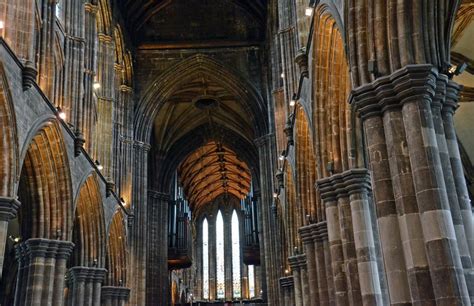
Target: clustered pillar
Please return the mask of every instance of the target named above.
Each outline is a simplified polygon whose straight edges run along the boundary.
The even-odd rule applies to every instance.
[[[63,293],[65,278],[67,260],[72,252],[74,245],[72,242],[37,238],[31,238],[17,245],[16,249],[17,259],[19,263],[16,289],[15,296],[15,305],[62,305],[63,301]]]
[[[8,225],[10,220],[15,218],[17,214],[18,210],[20,206],[20,202],[16,199],[4,197],[0,197],[0,267],[3,267],[5,251],[6,242],[8,233]],[[2,273],[3,269],[0,269],[0,279],[2,279]]]
[[[377,260],[376,248],[370,211],[368,194],[370,190],[370,177],[367,169],[352,169],[318,181],[318,187],[326,206],[326,211],[334,281],[336,293],[336,305],[383,305],[381,285],[381,274],[378,267]]]
[[[306,266],[306,255],[302,254],[300,254],[293,256],[289,257],[288,259],[291,269],[293,273],[294,289],[294,300],[296,306],[305,306],[310,305],[309,287]]]
[[[280,284],[283,301],[283,305],[293,305],[295,299],[294,298],[294,283],[293,276],[287,276],[289,277],[284,277],[280,278]]]
[[[380,77],[376,81],[353,90],[351,101],[361,115],[366,136],[370,166],[373,174],[375,200],[391,303],[458,304],[470,305],[468,288],[472,288],[472,242],[466,239],[472,236],[472,218],[467,213],[467,193],[462,173],[452,119],[457,100],[458,87],[430,65],[409,65],[388,76]]]
[[[107,306],[125,306],[130,294],[130,290],[129,288],[121,287],[107,286],[103,286],[105,287],[102,287],[102,292],[101,296],[102,300],[102,305]]]
[[[100,305],[101,301],[101,287],[106,275],[107,270],[103,268],[87,267],[73,267],[68,272],[69,291],[67,297],[67,305],[73,305],[96,306]]]

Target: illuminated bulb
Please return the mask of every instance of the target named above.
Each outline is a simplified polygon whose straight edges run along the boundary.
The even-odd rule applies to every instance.
[[[18,243],[20,241],[20,237],[15,237],[14,240],[15,243]]]
[[[311,16],[313,12],[313,8],[309,7],[308,6],[305,10],[305,15],[307,16]]]
[[[96,160],[95,163],[97,165],[97,169],[99,170],[103,170],[103,166],[99,163],[100,162]]]
[[[450,74],[454,74],[454,73],[456,70],[457,66],[454,66],[450,67],[448,71]]]
[[[0,20],[0,29],[4,29],[5,24],[4,21]]]
[[[282,155],[280,155],[279,158],[280,161],[282,161],[286,158]]]
[[[281,78],[284,78],[285,76],[285,74],[283,73],[281,73]]]
[[[278,193],[276,192],[274,192],[273,195],[274,198],[278,198]]]
[[[96,90],[100,88],[101,86],[99,82],[94,82],[93,85],[93,89]]]
[[[290,105],[291,107],[295,106],[296,102],[294,99],[290,100],[289,106]]]
[[[63,111],[62,110],[60,107],[57,107],[58,116],[60,119],[65,120],[66,118],[66,113]]]

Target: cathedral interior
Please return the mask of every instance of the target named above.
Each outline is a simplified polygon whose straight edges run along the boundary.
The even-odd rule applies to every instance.
[[[367,306],[378,305],[474,305],[474,222],[472,198],[474,194],[474,33],[474,0],[0,0],[0,305],[74,306],[175,305]]]

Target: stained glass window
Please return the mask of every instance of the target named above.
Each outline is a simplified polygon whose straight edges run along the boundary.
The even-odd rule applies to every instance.
[[[217,282],[217,299],[225,299],[225,274],[224,251],[224,226],[223,219],[221,211],[219,211],[217,216],[216,225],[216,266],[217,278],[216,276]]]
[[[235,298],[241,298],[241,282],[240,259],[240,247],[239,226],[239,222],[236,210],[234,210],[232,217],[232,262],[233,296]]]
[[[207,219],[204,219],[203,224],[202,236],[203,240],[203,266],[202,264],[203,270],[203,298],[205,299],[209,299],[209,244],[208,227],[208,223]]]
[[[249,265],[248,268],[248,277],[249,293],[249,297],[251,298],[255,297],[255,269],[254,265]]]

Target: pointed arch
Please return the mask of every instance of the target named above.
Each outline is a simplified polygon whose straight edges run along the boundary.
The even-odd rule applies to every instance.
[[[209,227],[207,217],[204,217],[202,224],[202,245],[203,249],[202,256],[203,289],[202,287],[203,293],[203,298],[207,301],[210,297],[210,292],[209,271],[210,273],[209,266]]]
[[[12,197],[15,193],[16,180],[17,180],[19,164],[19,149],[17,135],[17,126],[13,102],[4,68],[3,62],[0,62],[0,129],[2,132],[2,136],[0,139],[0,151],[2,156],[0,164],[0,196],[5,196]]]
[[[308,215],[315,220],[322,218],[324,210],[321,207],[320,199],[316,195],[315,183],[318,177],[316,171],[316,167],[320,165],[316,160],[314,149],[313,139],[309,122],[307,118],[306,113],[301,105],[297,103],[296,118],[296,138],[295,142],[296,182],[297,193],[299,196],[298,200],[301,206],[300,216],[296,216],[296,218],[304,218]]]
[[[119,209],[114,215],[111,222],[109,231],[107,247],[107,269],[108,271],[106,283],[109,286],[126,287],[127,283],[127,245],[126,241],[127,241],[125,222],[122,212]]]
[[[224,235],[224,226],[223,215],[220,209],[217,214],[215,229],[216,233],[216,294],[216,299],[225,299],[225,254],[224,250],[225,246]]]
[[[71,266],[94,266],[102,268],[105,267],[105,249],[106,245],[105,234],[105,223],[102,202],[102,197],[98,183],[97,174],[93,173],[86,180],[80,189],[76,203],[75,218],[73,229],[73,240],[75,247],[71,260]]]
[[[189,57],[161,74],[148,86],[148,89],[138,107],[135,116],[134,125],[136,128],[136,139],[146,142],[150,142],[153,125],[153,121],[164,104],[177,89],[187,80],[195,76],[204,75],[210,79],[215,80],[235,95],[242,104],[252,122],[255,133],[257,137],[268,133],[266,106],[263,98],[254,86],[251,84],[239,73],[230,69],[216,60],[202,54],[199,54]]]
[[[239,218],[236,210],[234,209],[232,214],[231,225],[232,254],[232,295],[234,299],[242,298],[241,267],[241,254],[240,235],[240,231]]]
[[[44,123],[34,135],[28,145],[22,167],[18,192],[19,199],[22,204],[19,213],[19,219],[21,226],[21,235],[23,240],[30,238],[41,238],[63,240],[71,240],[73,207],[71,178],[67,152],[58,121],[54,119]]]
[[[356,138],[358,120],[351,109],[348,99],[351,88],[351,84],[343,37],[336,21],[324,6],[319,6],[316,12],[316,31],[314,36],[315,44],[313,48],[313,88],[317,88],[313,94],[313,122],[315,122],[315,133],[314,137],[318,163],[318,173],[320,178],[328,176],[332,173],[340,173],[356,166],[358,156]]]

